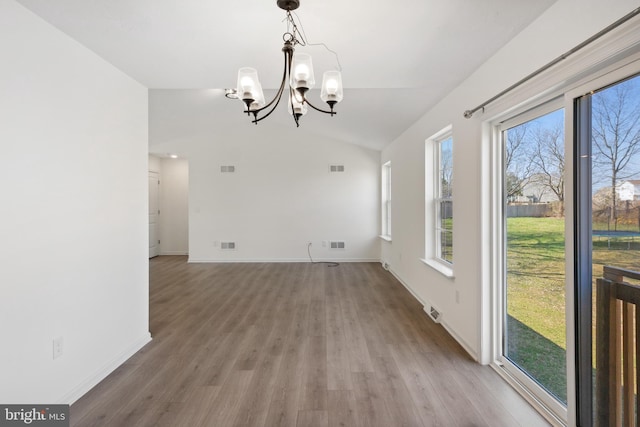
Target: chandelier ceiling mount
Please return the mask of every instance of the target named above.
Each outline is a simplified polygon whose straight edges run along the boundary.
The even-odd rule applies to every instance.
[[[295,10],[299,7],[300,3],[299,0],[277,0],[277,6],[286,11],[290,11]]]

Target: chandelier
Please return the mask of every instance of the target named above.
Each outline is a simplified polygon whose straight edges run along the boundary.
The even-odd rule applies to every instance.
[[[244,110],[255,124],[271,115],[280,102],[287,86],[288,90],[288,111],[299,128],[299,119],[308,112],[308,106],[319,112],[335,116],[334,106],[343,99],[343,91],[341,75],[340,71],[324,71],[320,98],[329,106],[328,110],[316,107],[308,100],[308,94],[315,84],[315,80],[311,55],[303,53],[294,53],[296,45],[307,46],[303,31],[299,31],[291,12],[299,7],[299,0],[277,0],[277,6],[286,11],[287,32],[283,34],[284,71],[281,84],[275,96],[270,102],[266,103],[262,87],[259,81],[257,70],[249,67],[244,67],[239,69],[236,89],[227,90],[227,97],[241,99],[244,104]]]

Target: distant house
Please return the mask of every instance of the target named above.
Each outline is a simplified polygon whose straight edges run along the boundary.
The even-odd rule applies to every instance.
[[[522,189],[522,195],[514,196],[508,202],[517,203],[550,203],[559,201],[557,195],[551,191],[547,184],[546,185],[547,176],[542,174],[533,174]]]
[[[626,180],[617,185],[616,190],[616,195],[620,201],[627,201],[640,200],[640,180]]]

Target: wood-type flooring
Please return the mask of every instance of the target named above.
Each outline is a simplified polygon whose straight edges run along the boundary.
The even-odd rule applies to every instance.
[[[336,267],[307,263],[188,264],[186,257],[162,256],[150,260],[150,330],[154,339],[71,407],[71,425],[109,427],[158,426],[176,427],[331,426],[360,427],[443,426],[532,427],[549,425],[546,421],[489,367],[476,364],[445,330],[427,317],[418,301],[388,272],[376,263],[345,263]]]

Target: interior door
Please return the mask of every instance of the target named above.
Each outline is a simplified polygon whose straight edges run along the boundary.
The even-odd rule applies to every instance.
[[[160,243],[158,230],[159,204],[159,176],[157,172],[149,172],[149,229],[149,258],[151,258],[159,255],[159,243]]]

